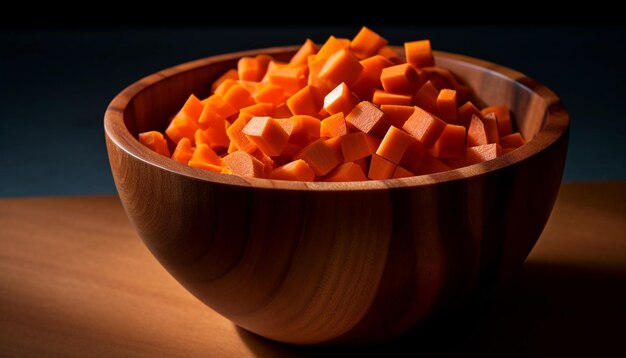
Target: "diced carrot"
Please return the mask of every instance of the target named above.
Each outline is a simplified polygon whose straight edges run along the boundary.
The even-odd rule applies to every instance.
[[[440,160],[429,155],[426,155],[424,158],[423,163],[416,174],[421,175],[432,174],[436,173],[450,170],[451,168],[442,162]]]
[[[378,105],[393,105],[410,106],[412,103],[412,96],[410,95],[390,93],[383,90],[378,90],[378,89],[374,91],[372,102]]]
[[[341,143],[343,158],[344,162],[351,162],[368,156],[376,152],[377,149],[380,144],[380,140],[370,135],[360,132],[355,132],[341,137]]]
[[[227,130],[227,134],[231,141],[235,145],[238,150],[243,151],[250,153],[254,152],[258,148],[242,131],[245,126],[246,126],[253,116],[245,113],[241,113],[238,117],[231,125]]]
[[[402,129],[413,136],[427,147],[431,147],[437,139],[446,126],[446,123],[437,117],[416,106],[413,113],[403,125]]]
[[[185,116],[197,123],[201,114],[204,109],[204,105],[196,96],[192,94],[188,98],[183,106],[176,116]]]
[[[327,113],[332,114],[342,113],[346,115],[352,110],[358,101],[356,97],[350,90],[346,84],[342,82],[325,96],[323,102],[323,107]]]
[[[512,123],[510,113],[506,106],[491,106],[484,108],[481,112],[482,114],[495,113],[497,119],[498,129],[499,135],[503,137],[508,135],[512,133]]]
[[[517,148],[525,144],[526,143],[524,139],[519,132],[518,132],[511,134],[501,137],[499,142],[502,147],[507,148]]]
[[[165,131],[165,133],[174,143],[178,143],[182,138],[186,137],[191,139],[194,137],[195,131],[199,128],[197,123],[190,117],[186,115],[179,112],[172,120],[168,127]]]
[[[297,159],[275,169],[270,172],[269,179],[282,180],[313,181],[315,177],[315,173],[305,161],[301,159]]]
[[[467,128],[469,126],[472,116],[477,115],[475,116],[481,117],[481,114],[477,107],[470,101],[469,101],[458,108],[458,115],[457,120],[455,124],[461,125]]]
[[[460,156],[464,153],[466,142],[466,136],[467,132],[465,127],[451,124],[447,124],[431,149],[431,154],[439,158],[448,158]]]
[[[287,118],[293,116],[293,114],[286,104],[285,102],[284,104],[280,105],[273,110],[272,113],[268,113],[274,118]]]
[[[357,35],[353,39],[350,44],[350,47],[353,52],[358,58],[363,59],[377,54],[380,49],[384,46],[387,45],[388,41],[375,32],[368,28],[363,26]]]
[[[267,178],[272,170],[276,168],[276,164],[274,160],[259,149],[257,149],[257,150],[250,154],[258,160],[263,164],[263,174],[262,176]]]
[[[441,119],[445,120],[449,123],[453,123],[456,122],[457,116],[457,108],[456,91],[449,89],[442,89],[439,93],[437,100],[437,111]]]
[[[344,81],[349,87],[358,78],[363,69],[363,67],[355,56],[351,53],[349,49],[343,49],[332,55],[328,58],[319,73],[319,78],[320,78],[326,81],[330,84],[337,85]]]
[[[251,97],[255,96],[258,92],[265,84],[260,82],[248,81],[239,80],[238,82],[237,80],[237,84],[241,86],[249,92]]]
[[[252,98],[258,103],[270,103],[277,106],[285,102],[287,96],[284,91],[282,87],[276,85],[270,84],[265,84]]]
[[[259,79],[260,82],[266,73],[270,63],[271,62],[273,61],[273,57],[269,55],[265,54],[261,54],[254,56],[257,61],[260,73],[261,73],[261,79]]]
[[[347,39],[337,38],[331,35],[318,51],[316,55],[316,59],[327,59],[336,53],[350,46],[350,40]]]
[[[325,140],[325,141],[328,146],[333,149],[342,162],[344,161],[343,158],[342,146],[341,141],[342,143],[342,137],[334,137],[330,138]]]
[[[254,116],[266,116],[273,112],[275,108],[273,104],[269,103],[256,103],[256,104],[242,108],[240,109],[240,113],[245,113]]]
[[[454,76],[450,71],[444,68],[438,67],[424,67],[420,68],[426,80],[430,80],[436,88],[440,90],[445,89],[449,89],[456,90],[459,85]]]
[[[324,99],[324,95],[321,90],[311,85],[308,85],[303,88],[287,99],[287,105],[291,112],[297,115],[303,115],[316,116],[323,107]]]
[[[189,160],[192,158],[195,148],[192,147],[189,138],[182,138],[178,143],[172,155],[172,159],[184,164],[188,164]]]
[[[385,114],[375,105],[366,101],[362,101],[354,107],[354,108],[346,117],[346,121],[349,126],[355,129],[357,129],[365,133],[381,137],[386,133],[390,125],[386,119]]]
[[[372,154],[368,175],[368,178],[375,180],[383,180],[392,178],[393,175],[397,167],[397,165],[380,156],[376,154]]]
[[[264,171],[264,164],[256,158],[250,154],[246,152],[242,151],[237,151],[227,155],[223,159],[224,162],[232,172],[233,174],[246,177],[254,177],[258,178],[263,177]]]
[[[341,160],[336,153],[323,139],[319,139],[319,140],[312,142],[295,155],[294,159],[303,159],[313,170],[317,176],[322,176],[327,174],[341,162]]]
[[[319,73],[324,66],[326,62],[327,58],[318,58],[314,55],[308,56],[308,73],[307,84],[316,87],[325,91],[330,91],[334,86],[326,80],[319,77]]]
[[[338,137],[347,134],[347,127],[343,113],[344,112],[340,112],[323,119],[320,123],[320,137]]]
[[[304,115],[296,115],[289,118],[292,125],[292,130],[290,134],[289,141],[290,143],[304,146],[315,140],[319,139],[321,122],[316,118]]]
[[[238,73],[239,72],[235,69],[230,69],[223,74],[216,80],[212,83],[211,90],[211,94],[215,93],[216,88],[226,80],[229,79],[235,81],[239,80]]]
[[[500,143],[500,137],[498,132],[497,119],[495,113],[491,112],[482,116],[482,119],[487,139],[487,143]]]
[[[382,89],[382,84],[380,80],[381,74],[383,69],[394,64],[384,57],[379,55],[376,55],[360,61],[360,63],[363,67],[363,70],[351,88],[354,93],[362,100],[371,100],[375,89]]]
[[[218,85],[213,93],[214,94],[222,97],[227,93],[230,88],[238,83],[238,80],[233,79],[229,78],[227,78],[224,80]]]
[[[269,156],[276,156],[280,155],[283,149],[289,140],[289,136],[280,124],[278,124],[273,118],[265,116],[267,117],[252,117],[251,119],[241,131],[265,154]]]
[[[268,70],[269,82],[282,88],[287,95],[290,95],[295,93],[307,85],[307,66],[295,66],[291,67],[285,66],[273,70],[270,74]]]
[[[414,110],[414,106],[394,105],[388,105],[384,104],[379,107],[385,114],[388,120],[391,125],[401,128],[409,117],[413,114]]]
[[[367,157],[356,160],[354,163],[360,166],[364,174],[369,172],[369,162],[371,158],[371,156],[369,157]]]
[[[410,143],[405,152],[399,164],[404,168],[414,173],[417,173],[423,162],[424,158],[426,154],[426,149],[424,145],[418,140],[413,138]]]
[[[501,155],[502,148],[496,143],[492,143],[483,145],[470,147],[466,149],[465,157],[466,165],[470,165],[494,159]]]
[[[314,42],[310,39],[306,39],[304,43],[294,55],[291,59],[289,63],[297,65],[307,65],[307,61],[308,56],[316,54],[317,48]]]
[[[280,125],[286,133],[290,136],[293,131],[294,125],[293,121],[291,119],[291,115],[290,118],[275,118],[273,117],[276,122]]]
[[[391,126],[382,140],[376,151],[376,154],[396,164],[400,163],[410,145],[413,138],[406,132],[393,126]]]
[[[241,57],[238,62],[237,68],[238,74],[239,79],[245,81],[260,81],[264,75],[260,67],[257,59],[252,57]]]
[[[485,126],[482,120],[477,116],[473,115],[471,119],[470,124],[468,128],[467,139],[467,146],[469,147],[480,146],[488,144],[487,133],[485,130]]]
[[[208,170],[216,172],[221,172],[223,165],[222,159],[206,144],[198,144],[190,160],[188,161],[188,165],[194,167]]]
[[[396,179],[397,178],[403,178],[415,176],[416,175],[412,172],[408,170],[401,167],[402,166],[397,166],[392,176],[392,178]]]
[[[404,94],[414,93],[418,80],[418,75],[414,68],[409,64],[405,63],[406,64],[401,64],[384,68],[381,73],[381,82],[385,91],[393,93]]]
[[[331,182],[361,181],[368,180],[361,167],[361,166],[353,162],[349,162],[341,164],[331,171],[324,179],[324,181]]]
[[[167,141],[161,133],[157,131],[150,131],[144,132],[139,134],[139,140],[143,145],[160,154],[165,156],[170,157],[170,153],[167,145]]]
[[[419,40],[421,41],[406,42],[404,45],[406,58],[408,63],[417,68],[427,67],[430,66],[434,66],[434,61],[430,41],[428,40]]]
[[[438,115],[437,100],[439,92],[430,81],[427,81],[416,93],[413,98],[413,102],[414,104],[432,114]]]
[[[394,49],[389,46],[384,46],[379,50],[378,55],[379,55],[387,59],[391,62],[396,64],[402,62],[398,56],[398,54]]]
[[[236,84],[231,86],[223,97],[224,101],[225,101],[235,108],[239,109],[256,104],[251,95],[251,93],[240,84]]]
[[[232,116],[236,115],[238,112],[238,110],[225,101],[221,96],[217,95],[212,95],[204,100],[203,99],[204,108],[200,115],[198,119],[198,123],[205,126],[214,124],[227,119]]]

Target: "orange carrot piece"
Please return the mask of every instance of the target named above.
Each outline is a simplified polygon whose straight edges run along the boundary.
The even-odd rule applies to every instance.
[[[279,124],[270,117],[256,117],[252,117],[251,119],[241,131],[267,156],[276,156],[280,155],[283,149],[288,142],[289,136],[280,124]]]
[[[454,123],[457,118],[457,100],[456,91],[451,89],[442,89],[439,93],[436,103],[437,103],[437,111],[441,119],[445,120],[449,123]]]
[[[382,71],[384,68],[394,65],[389,60],[380,55],[376,55],[360,61],[360,63],[363,67],[363,70],[357,79],[351,87],[351,90],[362,100],[372,100],[372,95],[375,89],[382,89],[382,85],[380,79]]]
[[[191,119],[197,123],[201,114],[204,109],[205,105],[196,96],[192,94],[188,98],[183,106],[176,116],[185,116]]]
[[[497,119],[495,113],[491,112],[486,114],[482,116],[482,119],[487,139],[487,143],[500,143],[500,137],[498,132]]]
[[[284,91],[282,87],[276,85],[270,84],[265,84],[252,98],[258,103],[270,103],[277,106],[285,102],[287,96]]]
[[[312,40],[307,38],[304,43],[294,55],[291,59],[289,63],[293,65],[307,65],[308,56],[316,54],[317,48],[315,44]]]
[[[437,139],[446,126],[446,123],[437,117],[416,106],[413,113],[403,125],[402,129],[413,136],[427,147],[431,147]]]
[[[178,143],[171,157],[173,159],[179,162],[184,164],[188,164],[189,160],[192,158],[195,148],[192,147],[189,138],[182,138]]]
[[[214,123],[219,123],[220,119],[222,121],[228,119],[228,118],[237,114],[238,110],[225,101],[221,96],[217,95],[212,95],[204,100],[203,99],[204,108],[200,115],[198,119],[198,123],[202,125],[210,125]]]
[[[380,140],[370,135],[360,132],[355,132],[341,137],[341,143],[343,158],[344,162],[351,162],[368,156],[375,153],[380,144]]]
[[[350,44],[350,48],[357,57],[361,59],[367,58],[371,56],[376,55],[383,46],[387,45],[388,41],[375,32],[368,28],[363,26],[357,35],[353,39]]]
[[[384,46],[379,50],[378,55],[379,55],[387,59],[391,62],[396,63],[405,62],[399,59],[398,54],[394,49],[389,46]]]
[[[483,114],[491,113],[495,113],[497,120],[499,136],[503,137],[512,134],[512,123],[510,113],[506,106],[500,105],[502,106],[492,106],[484,108],[481,112]]]
[[[291,122],[292,128],[289,139],[289,143],[305,146],[315,140],[319,139],[320,133],[321,121],[314,117],[303,115],[296,115],[289,118]]]
[[[318,51],[316,55],[316,60],[321,59],[327,59],[336,53],[350,46],[350,41],[347,39],[337,38],[331,35]]]
[[[206,144],[198,144],[190,160],[188,161],[188,165],[194,167],[208,170],[216,172],[221,172],[223,165],[222,159]]]
[[[417,173],[423,162],[424,158],[426,154],[426,148],[421,142],[414,138],[413,138],[406,150],[399,164],[404,168],[408,170],[413,173]]]
[[[322,139],[312,142],[295,155],[294,159],[302,159],[307,162],[317,176],[322,176],[327,174],[341,162],[341,160],[334,150]]]
[[[391,126],[382,140],[376,151],[376,154],[396,164],[400,163],[410,145],[413,138],[406,132],[393,126]]]
[[[283,66],[270,71],[268,69],[269,82],[282,88],[288,96],[289,95],[294,94],[307,85],[307,66]]]
[[[406,42],[404,45],[407,62],[416,68],[428,67],[429,66],[434,66],[434,60],[431,48],[430,40],[419,40],[421,41]]]
[[[243,151],[250,153],[254,152],[258,148],[242,131],[245,126],[246,126],[253,116],[246,113],[241,113],[238,117],[231,125],[227,130],[227,134],[231,142],[238,150]],[[230,149],[228,153],[232,153]]]
[[[263,177],[267,178],[272,170],[276,167],[276,164],[274,160],[259,149],[250,154],[254,157],[260,161],[263,165]]]
[[[439,92],[430,81],[427,81],[416,93],[413,98],[413,103],[419,107],[429,112],[434,115],[438,115],[437,100]]]
[[[363,69],[363,67],[355,56],[351,53],[349,49],[343,49],[332,55],[328,58],[319,73],[319,78],[325,80],[330,84],[337,85],[344,81],[349,87],[358,78]]]
[[[140,133],[138,137],[140,142],[145,146],[158,153],[165,156],[170,157],[170,153],[168,148],[166,139],[164,138],[163,134],[157,131],[150,131],[146,132]]]
[[[518,132],[504,136],[500,138],[500,144],[502,147],[509,148],[516,148],[520,147],[526,143],[526,142],[519,132]]]
[[[341,164],[331,171],[324,179],[324,181],[331,182],[361,181],[368,180],[361,167],[361,166],[353,162],[349,162]]]
[[[245,87],[240,84],[236,84],[230,87],[226,93],[223,97],[224,101],[225,101],[235,108],[239,109],[256,104],[250,93]]]
[[[410,106],[412,103],[412,96],[410,95],[390,93],[383,90],[376,89],[374,92],[372,99],[372,103],[379,105],[395,105]]]
[[[297,159],[275,169],[270,172],[269,179],[282,180],[312,181],[313,181],[315,177],[315,172],[311,168],[305,161],[301,159]]]
[[[465,156],[465,165],[470,165],[479,163],[494,159],[501,155],[502,149],[497,143],[492,143],[483,145],[470,147],[466,149]]]
[[[487,133],[485,130],[485,126],[482,120],[477,116],[473,115],[471,119],[470,124],[468,128],[467,139],[467,146],[469,147],[480,146],[488,144]]]
[[[387,120],[384,113],[375,105],[366,101],[362,101],[354,107],[354,108],[346,117],[346,121],[350,127],[360,130],[362,132],[376,136],[382,137],[386,132],[390,125]]]
[[[457,120],[455,124],[461,125],[467,128],[471,121],[472,116],[477,115],[475,116],[481,117],[481,113],[474,104],[470,101],[469,101],[458,108],[458,115]]]
[[[419,78],[417,73],[413,67],[410,64],[406,63],[405,64],[401,64],[384,68],[381,73],[381,82],[385,91],[393,93],[403,94],[414,93]]]
[[[194,138],[195,131],[199,128],[195,121],[189,117],[185,115],[180,115],[180,111],[172,120],[168,127],[165,131],[165,133],[174,143],[178,143],[182,138],[186,137],[192,139]]]
[[[241,57],[238,62],[237,68],[238,74],[239,79],[243,81],[252,81],[256,82],[261,80],[264,73],[261,73],[261,69],[259,63],[257,59],[253,57]]]
[[[342,143],[342,137],[334,137],[330,138],[325,140],[325,141],[327,145],[333,149],[342,162],[344,161],[343,158],[342,146],[341,141]]]
[[[256,158],[250,154],[246,152],[242,151],[237,151],[227,155],[223,159],[224,162],[233,174],[246,177],[254,177],[258,178],[263,177],[264,173],[264,164]]]
[[[439,158],[449,158],[461,156],[464,153],[466,144],[466,128],[462,126],[450,124],[447,124],[431,149],[431,154]]]
[[[383,180],[392,178],[393,175],[397,167],[397,165],[380,156],[376,154],[372,154],[368,175],[368,178],[375,180]]]
[[[342,136],[347,134],[347,127],[343,113],[339,112],[324,119],[320,123],[320,137],[327,137],[325,138],[333,137],[337,137]]]
[[[212,95],[216,90],[218,86],[228,79],[235,81],[239,80],[238,73],[239,72],[235,69],[230,69],[223,74],[216,80],[212,83],[211,90]]]
[[[274,109],[271,113],[268,113],[274,118],[287,118],[293,116],[293,114],[286,104],[285,102],[284,104],[280,105]]]
[[[427,80],[431,80],[435,86],[440,90],[445,88],[446,89],[458,90],[460,85],[452,73],[447,69],[440,67],[424,67],[420,69],[426,81]]]
[[[230,88],[238,83],[238,80],[230,79],[232,78],[228,78],[224,80],[216,87],[216,88],[213,94],[223,97],[228,91]]]
[[[432,174],[445,171],[451,170],[451,168],[438,159],[433,157],[429,155],[425,155],[423,162],[416,174],[421,175]]]
[[[311,85],[307,85],[287,99],[287,105],[291,112],[297,115],[303,115],[316,116],[323,107],[324,95],[321,90]]]
[[[409,117],[413,114],[414,110],[414,106],[394,105],[388,105],[384,104],[379,107],[385,114],[388,120],[391,125],[401,128]]]
[[[408,170],[401,167],[402,166],[397,166],[392,176],[392,178],[396,179],[397,178],[403,178],[415,176],[416,175],[412,172]]]
[[[351,111],[358,102],[357,98],[350,90],[346,84],[342,82],[325,96],[323,102],[323,108],[331,115],[339,113],[346,115]]]

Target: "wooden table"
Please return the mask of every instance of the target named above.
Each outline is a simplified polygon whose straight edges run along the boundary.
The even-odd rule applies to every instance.
[[[292,347],[272,342],[239,329],[187,293],[151,256],[130,225],[116,197],[11,198],[0,200],[0,356],[36,357],[59,356],[97,357],[172,356],[232,357],[245,356],[271,357],[329,355],[337,350]],[[626,320],[626,182],[610,183],[570,183],[563,186],[551,218],[542,237],[519,274],[490,298],[478,300],[463,309],[387,345],[357,349],[342,348],[339,353],[375,353],[394,356],[407,349],[414,356],[595,356],[600,357],[625,356]]]

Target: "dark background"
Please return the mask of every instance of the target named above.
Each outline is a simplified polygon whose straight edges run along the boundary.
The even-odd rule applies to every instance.
[[[558,25],[550,24],[547,17],[539,17],[535,24],[521,12],[507,24],[488,13],[483,16],[494,21],[478,24],[467,19],[444,25],[428,20],[414,21],[409,12],[398,12],[396,18],[381,22],[375,10],[363,15],[356,13],[347,21],[311,16],[300,19],[296,16],[265,21],[252,13],[238,18],[225,17],[190,7],[188,17],[176,15],[169,18],[145,17],[134,22],[129,15],[108,20],[50,17],[48,21],[23,24],[5,12],[0,18],[0,50],[0,196],[27,196],[93,194],[110,194],[115,192],[106,157],[102,120],[107,104],[122,89],[142,77],[169,66],[211,55],[240,50],[301,43],[307,36],[321,43],[331,34],[352,38],[364,23],[399,46],[405,41],[430,38],[435,49],[466,54],[510,67],[539,80],[558,94],[571,113],[571,134],[565,181],[626,180],[624,160],[626,73],[626,28],[615,21],[616,12],[607,11],[604,17],[589,17],[588,20],[602,20],[605,25],[568,22]]]

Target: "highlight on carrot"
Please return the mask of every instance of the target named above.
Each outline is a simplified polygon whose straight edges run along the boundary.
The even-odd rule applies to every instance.
[[[213,78],[199,94],[190,94],[177,113],[165,113],[172,118],[162,131],[150,130],[138,134],[139,142],[153,151],[188,166],[222,174],[277,180],[330,182],[397,179],[432,174],[485,162],[506,154],[524,145],[528,139],[515,130],[515,121],[508,107],[497,103],[482,108],[480,99],[447,68],[438,67],[428,39],[405,42],[403,50],[389,46],[385,38],[370,28],[364,27],[351,39],[330,36],[322,45],[307,38],[287,63],[265,54],[240,58],[231,68]]]

